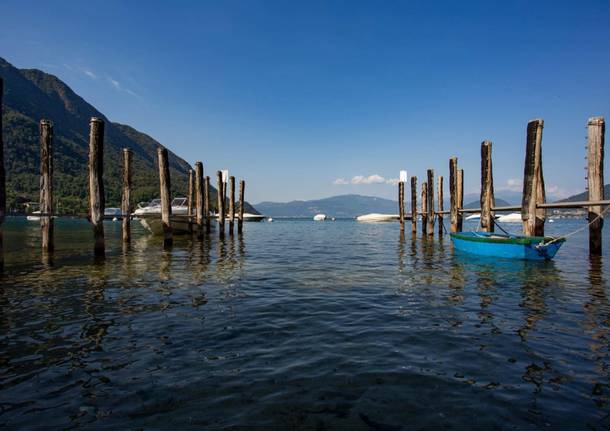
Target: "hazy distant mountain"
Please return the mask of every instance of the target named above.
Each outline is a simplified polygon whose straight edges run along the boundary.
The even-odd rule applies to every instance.
[[[584,192],[570,196],[570,197],[561,200],[558,202],[566,202],[587,201],[588,199],[588,191],[584,191]],[[604,187],[604,195],[607,200],[610,196],[610,184],[606,184]]]
[[[262,202],[255,205],[256,209],[261,213],[273,217],[312,217],[316,214],[323,213],[330,217],[347,217],[351,218],[360,215],[370,213],[377,213],[398,214],[398,202],[383,198],[351,194],[331,197],[323,199],[304,201],[295,201],[283,203],[271,202]]]
[[[464,208],[468,209],[475,208],[480,208],[480,199],[479,199],[464,205]],[[512,205],[503,199],[495,198],[495,206],[499,207],[500,206],[507,206]]]

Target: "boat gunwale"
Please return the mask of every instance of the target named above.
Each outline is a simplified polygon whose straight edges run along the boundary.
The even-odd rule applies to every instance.
[[[547,241],[553,241],[553,243],[562,243],[566,241],[566,238],[562,237],[555,238],[553,237],[531,236],[508,236],[500,234],[483,232],[458,232],[454,233],[450,233],[451,238],[454,238],[474,242],[481,242],[491,244],[504,244],[527,245],[539,244],[539,243]],[[492,238],[490,235],[500,236]]]

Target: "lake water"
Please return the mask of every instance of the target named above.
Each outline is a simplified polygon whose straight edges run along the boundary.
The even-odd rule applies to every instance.
[[[215,235],[205,242],[178,237],[170,251],[135,225],[132,245],[124,250],[120,241],[120,223],[106,223],[107,259],[93,260],[91,230],[85,221],[56,220],[57,251],[52,264],[41,262],[38,224],[10,218],[6,224],[7,268],[0,281],[0,427],[7,429],[185,429],[286,430],[607,429],[610,425],[609,291],[610,259],[588,259],[586,230],[569,239],[552,262],[527,262],[484,259],[454,253],[449,238],[428,240],[399,234],[399,224],[360,224],[352,221],[318,222],[299,220],[245,224],[245,235],[220,241]],[[584,225],[585,221],[558,221],[547,225],[547,235],[566,233]],[[610,230],[606,228],[603,251],[610,254]]]

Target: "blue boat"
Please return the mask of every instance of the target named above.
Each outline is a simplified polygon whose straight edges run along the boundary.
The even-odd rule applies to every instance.
[[[549,260],[553,258],[561,246],[565,242],[565,238],[508,235],[495,233],[481,232],[462,232],[450,234],[455,249],[465,252],[484,256],[515,259],[530,260]]]

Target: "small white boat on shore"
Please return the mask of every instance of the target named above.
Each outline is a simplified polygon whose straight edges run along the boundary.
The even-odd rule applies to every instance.
[[[316,214],[313,218],[314,221],[325,221],[327,217],[325,214]]]
[[[389,222],[399,220],[399,215],[393,214],[388,214],[373,213],[369,214],[363,215],[356,217],[356,220],[362,222]]]
[[[512,213],[508,214],[501,215],[496,219],[500,222],[509,223],[520,223],[522,222],[521,213]]]

